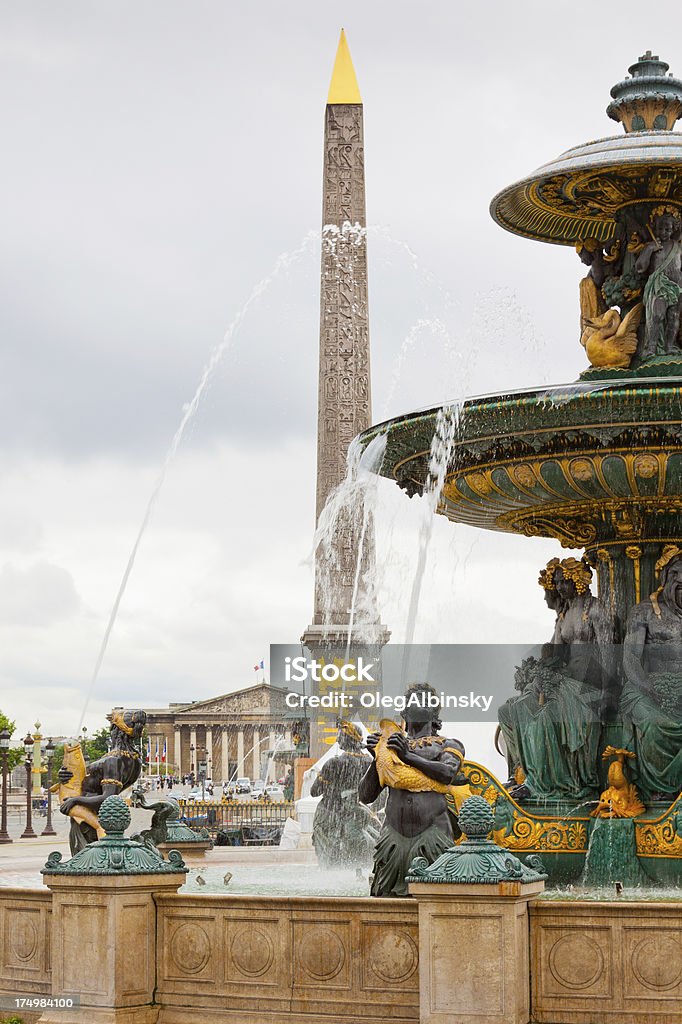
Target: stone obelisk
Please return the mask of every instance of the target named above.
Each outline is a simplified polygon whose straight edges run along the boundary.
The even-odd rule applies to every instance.
[[[370,355],[368,309],[363,109],[361,97],[344,30],[341,31],[325,112],[320,337],[319,360],[316,517],[317,522],[331,492],[345,479],[349,444],[356,435],[371,425]],[[349,641],[352,604],[358,566],[361,516],[341,516],[336,525],[332,553],[321,554],[318,548],[315,566],[315,603],[313,621],[301,639],[316,657],[331,648],[344,649]],[[370,572],[375,558],[373,525],[370,520],[363,531],[362,578]],[[377,618],[376,624],[362,622],[362,642],[382,647],[389,635]],[[311,735],[311,755],[318,745]]]

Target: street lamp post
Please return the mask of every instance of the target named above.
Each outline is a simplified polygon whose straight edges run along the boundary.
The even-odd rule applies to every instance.
[[[34,741],[33,736],[28,732],[24,742],[26,757],[25,761],[26,775],[26,826],[20,838],[36,838],[36,834],[33,829],[32,824],[32,757]]]
[[[7,811],[8,789],[8,762],[10,738],[10,734],[7,729],[3,729],[0,733],[0,756],[2,759],[2,797],[0,827],[0,843],[7,843],[12,842],[7,830]]]
[[[196,780],[195,769],[195,752],[196,748],[194,743],[189,743],[189,785],[194,786]]]
[[[202,796],[202,801],[205,801],[205,787],[207,776],[207,768],[209,763],[207,749],[204,747],[201,748],[206,756],[204,760],[198,760],[198,775],[201,782]]]
[[[46,780],[47,796],[47,819],[46,826],[42,833],[43,836],[51,836],[57,834],[52,824],[52,795],[51,791],[52,781],[52,765],[55,748],[51,738],[50,738],[45,749],[47,757],[47,776]]]
[[[33,735],[33,758],[32,781],[32,793],[33,797],[40,797],[42,789],[42,746],[41,742],[43,738],[40,731],[41,727],[40,721],[35,721],[34,726],[36,731]]]

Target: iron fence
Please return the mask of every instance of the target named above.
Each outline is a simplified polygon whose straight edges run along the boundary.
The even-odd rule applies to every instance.
[[[295,806],[293,802],[274,802],[260,800],[247,802],[224,800],[220,802],[185,800],[180,799],[179,803],[183,820],[194,829],[206,828],[213,836],[219,833],[260,827],[273,828],[282,828],[288,817],[295,817]]]

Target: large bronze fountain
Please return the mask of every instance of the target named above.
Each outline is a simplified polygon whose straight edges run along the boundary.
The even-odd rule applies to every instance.
[[[469,785],[496,806],[496,839],[515,852],[541,854],[555,879],[573,880],[583,872],[589,841],[607,833],[611,858],[616,850],[622,875],[633,881],[680,881],[682,874],[682,292],[682,135],[671,130],[682,113],[682,82],[667,74],[669,66],[647,51],[630,69],[630,76],[612,88],[608,116],[622,124],[626,134],[580,145],[495,196],[490,209],[499,226],[527,238],[574,247],[588,270],[580,285],[580,341],[588,362],[577,383],[468,400],[455,412],[457,427],[437,511],[451,520],[485,529],[552,539],[582,555],[553,559],[539,577],[548,605],[556,614],[554,634],[538,658],[528,658],[517,672],[516,693],[500,710],[500,733],[504,739],[511,778],[504,786],[480,766],[468,762]],[[388,435],[382,474],[393,478],[411,497],[427,487],[431,446],[440,408],[375,425],[361,436],[367,444],[380,432]]]

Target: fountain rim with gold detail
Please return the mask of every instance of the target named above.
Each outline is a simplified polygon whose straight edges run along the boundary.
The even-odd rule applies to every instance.
[[[670,182],[682,176],[682,134],[671,130],[682,114],[682,82],[667,73],[669,65],[647,51],[629,69],[631,76],[613,86],[607,115],[624,126],[625,135],[601,138],[571,148],[518,181],[500,190],[490,203],[491,217],[503,228],[522,237],[562,245],[576,245],[588,237],[605,244],[613,238],[616,226],[614,216],[633,204],[649,204],[654,208],[666,203],[682,210],[682,191],[671,195]]]

